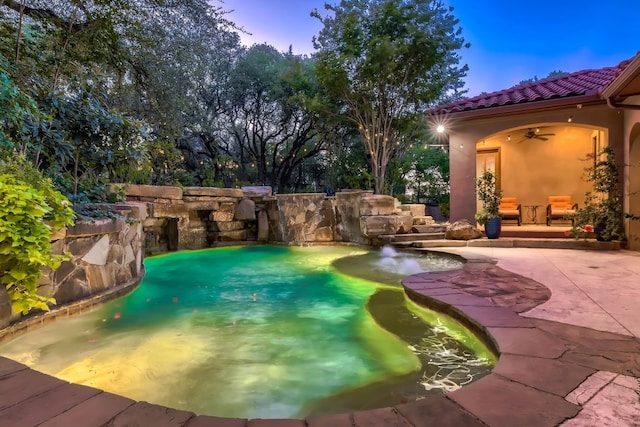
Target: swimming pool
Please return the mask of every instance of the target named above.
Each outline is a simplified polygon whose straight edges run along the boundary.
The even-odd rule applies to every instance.
[[[408,301],[394,278],[385,277],[386,284],[352,276],[340,263],[355,266],[375,262],[359,270],[388,273],[390,265],[406,267],[421,260],[401,259],[351,247],[330,246],[310,247],[249,246],[175,253],[145,260],[147,274],[141,286],[131,294],[90,313],[67,319],[24,335],[0,347],[0,353],[49,374],[137,399],[203,414],[250,418],[303,417],[313,414],[341,412],[387,406],[456,388],[488,373],[495,362],[492,354],[472,335],[445,316],[421,308]],[[400,277],[408,272],[391,270],[391,276]]]

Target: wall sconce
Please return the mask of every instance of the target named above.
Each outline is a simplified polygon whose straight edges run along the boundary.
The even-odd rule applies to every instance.
[[[572,116],[570,115],[567,120],[568,123],[572,123]]]
[[[508,135],[507,137],[507,141],[510,141],[511,139],[511,135]]]

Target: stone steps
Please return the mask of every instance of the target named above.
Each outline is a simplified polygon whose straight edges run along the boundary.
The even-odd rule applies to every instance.
[[[515,248],[534,248],[557,249],[576,249],[599,250],[620,250],[620,241],[606,242],[602,242],[592,239],[584,240],[549,238],[501,238],[497,239],[489,239],[483,238],[466,241],[462,240],[419,240],[411,242],[405,242],[401,243],[402,247],[407,248],[419,249],[441,247],[492,247]]]
[[[461,240],[446,240],[443,238],[439,240],[417,240],[410,243],[409,247],[414,248],[422,248],[445,247],[460,247],[467,246],[467,241]]]
[[[432,216],[413,216],[413,224],[416,225],[435,225],[436,223]]]
[[[415,225],[411,228],[412,233],[445,233],[446,229],[447,229],[447,225],[439,224],[431,224],[429,225]]]
[[[392,240],[394,243],[401,242],[410,242],[418,240],[440,240],[444,239],[444,232],[428,232],[426,233],[416,233],[398,234],[394,235],[394,239]]]

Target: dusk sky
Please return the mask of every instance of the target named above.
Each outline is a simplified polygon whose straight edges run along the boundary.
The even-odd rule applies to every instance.
[[[472,46],[461,51],[462,63],[470,65],[466,80],[467,96],[508,88],[523,80],[536,76],[541,79],[554,69],[569,72],[616,65],[621,61],[633,57],[640,49],[640,37],[635,22],[640,15],[640,0],[444,0],[455,8],[454,14],[460,21],[463,36]],[[226,17],[253,35],[240,34],[242,42],[247,45],[265,42],[284,52],[292,45],[295,54],[310,54],[314,51],[311,40],[321,29],[320,21],[309,16],[311,10],[316,8],[324,15],[324,0],[224,0],[223,8],[234,11]],[[337,0],[327,2],[337,4]]]

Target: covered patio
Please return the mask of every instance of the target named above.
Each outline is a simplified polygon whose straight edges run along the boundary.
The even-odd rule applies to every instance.
[[[505,221],[502,226],[501,237],[539,238],[544,239],[569,238],[567,234],[571,228],[571,223],[562,221],[547,227],[544,223],[530,224],[525,223],[520,226]]]
[[[584,202],[586,192],[592,190],[592,185],[583,178],[584,168],[591,166],[604,147],[612,147],[621,168],[620,184],[624,195],[623,211],[638,214],[640,205],[640,81],[640,55],[614,66],[601,69],[579,71],[466,99],[432,109],[427,113],[427,120],[430,125],[443,127],[449,140],[451,188],[451,221],[462,219],[472,220],[479,206],[475,196],[475,178],[485,169],[495,170],[504,197],[516,198],[521,207],[523,225],[529,223],[533,228],[511,230],[511,221],[505,221],[502,232],[528,234],[545,232],[557,235],[570,227],[570,222],[554,218],[548,228],[546,210],[551,196],[566,196],[580,207]],[[640,222],[620,218],[624,223],[629,248],[640,251]]]

